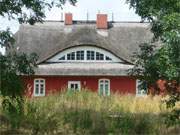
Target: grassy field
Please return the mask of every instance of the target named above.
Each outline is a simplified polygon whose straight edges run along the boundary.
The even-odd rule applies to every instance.
[[[13,133],[26,134],[57,134],[61,134],[65,135],[70,134],[103,134],[107,134],[111,135],[116,134],[125,134],[129,135],[140,134],[144,135],[148,134],[161,135],[178,134],[179,130],[180,131],[178,127],[167,128],[164,122],[164,115],[170,111],[166,109],[165,104],[162,103],[162,98],[156,96],[154,97],[136,97],[132,95],[113,95],[106,97],[99,96],[95,93],[85,91],[74,93],[68,92],[49,96],[41,98],[25,99],[25,106],[24,115],[19,131],[9,131],[9,126],[8,119],[3,115],[2,110],[0,110],[1,124],[0,130],[2,134],[9,134]]]

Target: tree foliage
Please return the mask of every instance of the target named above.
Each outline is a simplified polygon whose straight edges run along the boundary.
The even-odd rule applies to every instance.
[[[148,84],[155,84],[156,88],[157,88],[156,82],[160,79],[166,81],[166,89],[170,95],[170,99],[166,101],[168,107],[175,107],[176,102],[180,101],[180,1],[178,0],[127,0],[127,3],[129,3],[131,8],[134,8],[136,13],[141,16],[143,20],[148,20],[151,24],[151,29],[154,35],[151,43],[145,43],[140,46],[141,50],[141,54],[135,54],[137,58],[135,63],[135,67],[132,71],[132,75],[139,75],[142,80],[146,80]],[[172,115],[176,120],[180,121],[180,117],[177,114],[179,114],[179,109],[173,111]],[[156,48],[158,43],[161,47]],[[175,111],[176,115],[173,115]],[[168,117],[171,118],[173,117]],[[175,122],[178,123],[180,122]]]
[[[33,24],[37,22],[42,22],[45,17],[45,10],[48,9],[50,10],[53,6],[62,7],[62,5],[66,3],[66,1],[68,1],[73,5],[75,5],[76,1],[77,0],[2,0],[0,3],[0,15],[2,16],[6,16],[6,14],[9,18],[10,19],[16,19],[20,22],[18,23],[24,23],[26,22],[30,24]]]
[[[16,53],[16,51],[14,51],[14,46],[15,40],[9,28],[6,30],[0,30],[0,47],[5,47],[8,51],[5,56],[0,53],[0,94],[3,98],[2,106],[7,118],[10,121],[12,128],[18,128],[22,119],[23,115],[24,101],[23,96],[25,92],[21,75],[32,75],[34,72],[34,68],[36,65],[37,58],[38,58],[36,54],[33,54],[27,55],[23,53]],[[47,9],[51,10],[50,9],[54,6],[60,7],[68,1],[73,5],[75,5],[76,1],[77,0],[1,0],[0,3],[0,16],[3,17],[8,17],[10,21],[11,19],[16,20],[21,24],[22,23],[28,23],[32,25],[37,22],[42,22],[45,17],[45,10]]]

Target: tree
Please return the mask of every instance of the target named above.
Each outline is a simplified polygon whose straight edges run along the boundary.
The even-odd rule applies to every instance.
[[[145,43],[140,46],[141,50],[141,54],[136,54],[137,58],[134,69],[132,70],[132,74],[140,76],[142,80],[146,80],[148,84],[156,84],[157,80],[161,79],[166,81],[166,89],[171,97],[167,101],[167,107],[174,107],[176,102],[180,101],[180,1],[178,0],[126,0],[130,5],[130,7],[135,9],[136,13],[142,17],[142,20],[146,20],[150,22],[152,27],[151,26],[152,33],[153,31],[154,37],[151,43]],[[173,115],[171,118],[176,118],[177,122],[170,122],[180,124],[180,119],[179,117],[180,113],[180,109],[175,109],[177,110],[173,110]],[[157,41],[162,46],[159,48],[156,47]]]
[[[23,53],[19,54],[16,53],[13,48],[13,44],[15,43],[15,40],[9,28],[5,31],[1,30],[0,33],[0,46],[2,46],[9,50],[7,54],[5,55],[0,54],[0,94],[3,98],[3,102],[2,103],[3,109],[7,117],[11,124],[12,129],[13,128],[17,128],[21,125],[20,124],[23,114],[23,109],[24,97],[23,99],[24,91],[23,82],[21,76],[23,74],[28,75],[32,75],[34,72],[34,68],[36,65],[37,58],[38,58],[36,54],[30,54],[29,56]],[[7,17],[11,20],[12,19],[17,20],[20,24],[23,23],[28,23],[32,25],[37,22],[42,22],[45,17],[45,10],[48,9],[50,10],[53,6],[62,7],[62,4],[65,4],[67,0],[52,0],[47,1],[41,0],[1,0],[0,3],[0,16],[3,17]],[[77,0],[68,0],[72,5],[75,5],[76,1]]]

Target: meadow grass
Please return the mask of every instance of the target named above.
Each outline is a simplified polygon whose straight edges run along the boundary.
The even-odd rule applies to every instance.
[[[45,97],[33,98],[26,98],[25,103],[24,117],[21,123],[20,131],[29,134],[94,134],[157,134],[163,134],[161,135],[172,133],[164,124],[164,119],[163,115],[171,110],[166,109],[166,105],[162,102],[162,98],[159,96],[150,97],[152,96],[138,97],[133,96],[135,95],[124,95],[114,94],[108,97],[100,96],[96,93],[90,92],[86,90],[82,90],[81,92],[64,92],[54,95],[50,95]],[[3,115],[1,109],[0,111],[0,115]],[[8,130],[8,127],[4,128]],[[176,134],[176,132],[173,133]]]

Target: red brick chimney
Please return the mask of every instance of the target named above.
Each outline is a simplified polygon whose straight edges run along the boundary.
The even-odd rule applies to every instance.
[[[107,14],[97,14],[97,16],[96,25],[98,29],[107,29],[108,27],[107,18]]]
[[[73,19],[72,21],[73,16],[72,18],[72,13],[65,13],[65,25],[72,25],[73,23]]]

